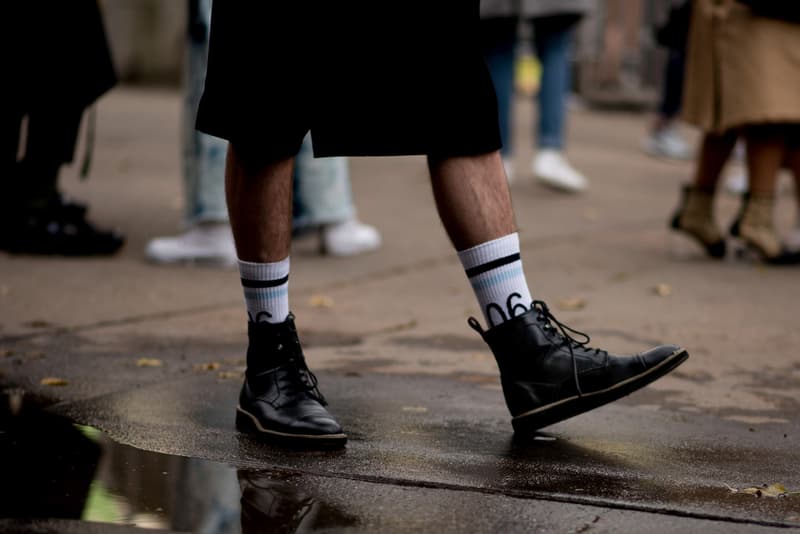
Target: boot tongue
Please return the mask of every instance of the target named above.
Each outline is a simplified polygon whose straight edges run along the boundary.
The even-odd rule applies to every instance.
[[[573,346],[586,346],[590,341],[589,336],[585,333],[568,326],[557,319],[550,311],[547,305],[542,301],[534,301],[533,306],[533,310],[536,315],[536,320],[542,329],[560,341],[569,345],[571,353]],[[579,336],[577,340],[574,336]]]
[[[249,344],[247,354],[247,364],[248,372],[260,372],[278,367],[294,359],[302,361],[302,352],[297,333],[291,314],[284,323],[248,322],[248,332]]]

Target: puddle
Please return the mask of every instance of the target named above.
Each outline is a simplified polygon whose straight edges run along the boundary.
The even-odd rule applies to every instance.
[[[217,462],[149,452],[114,442],[97,429],[73,424],[67,420],[22,403],[12,395],[0,408],[0,518],[31,520],[63,519],[183,532],[224,534],[266,532],[292,532],[353,526],[358,523],[357,518],[321,500],[304,489],[299,476],[234,468]]]

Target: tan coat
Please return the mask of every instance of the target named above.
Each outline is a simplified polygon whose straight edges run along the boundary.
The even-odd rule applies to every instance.
[[[752,15],[749,8],[735,0],[694,0],[686,69],[683,114],[684,119],[706,131],[722,132],[748,124],[779,122],[800,123],[800,24]]]

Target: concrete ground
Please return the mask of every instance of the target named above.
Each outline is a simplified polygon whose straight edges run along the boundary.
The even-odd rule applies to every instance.
[[[255,443],[233,430],[233,409],[243,367],[245,321],[236,271],[196,266],[153,266],[143,260],[147,239],[179,231],[182,212],[178,133],[180,102],[178,92],[118,89],[100,103],[93,177],[81,183],[68,168],[64,188],[90,204],[92,220],[122,229],[129,241],[119,256],[103,260],[0,256],[0,383],[46,401],[53,411],[104,431],[114,440],[148,451],[205,459],[244,470],[261,469],[278,477],[297,476],[297,484],[355,520],[326,527],[336,529],[604,532],[666,531],[750,532],[800,526],[800,493],[782,498],[759,497],[730,490],[778,483],[800,492],[800,356],[798,268],[768,268],[741,260],[712,262],[665,227],[682,182],[691,174],[691,164],[649,159],[638,147],[646,125],[644,116],[577,109],[571,115],[569,157],[591,180],[591,190],[580,196],[563,195],[536,184],[528,171],[531,105],[518,101],[518,150],[513,194],[528,279],[534,296],[548,301],[561,321],[592,335],[592,345],[623,353],[666,341],[684,345],[692,356],[678,371],[622,401],[546,429],[547,435],[527,444],[513,441],[492,355],[464,319],[479,314],[471,290],[437,220],[422,158],[352,159],[352,185],[361,219],[379,227],[385,242],[381,251],[354,259],[319,257],[315,235],[300,238],[293,252],[291,300],[309,361],[351,439],[345,453],[297,453]],[[779,201],[779,226],[786,231],[795,220],[792,194],[785,190]],[[720,224],[729,225],[739,201],[723,193],[717,206]],[[91,532],[90,527],[63,524],[55,529]]]

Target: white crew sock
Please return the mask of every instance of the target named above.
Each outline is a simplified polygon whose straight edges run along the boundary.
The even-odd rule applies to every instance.
[[[268,263],[257,263],[238,261],[241,279],[249,322],[283,323],[289,315],[288,292],[288,282],[291,259],[287,258],[278,262]]]
[[[521,314],[530,309],[532,300],[524,274],[521,260],[518,234],[514,233],[458,252],[458,255],[469,279],[487,323],[490,328]]]

